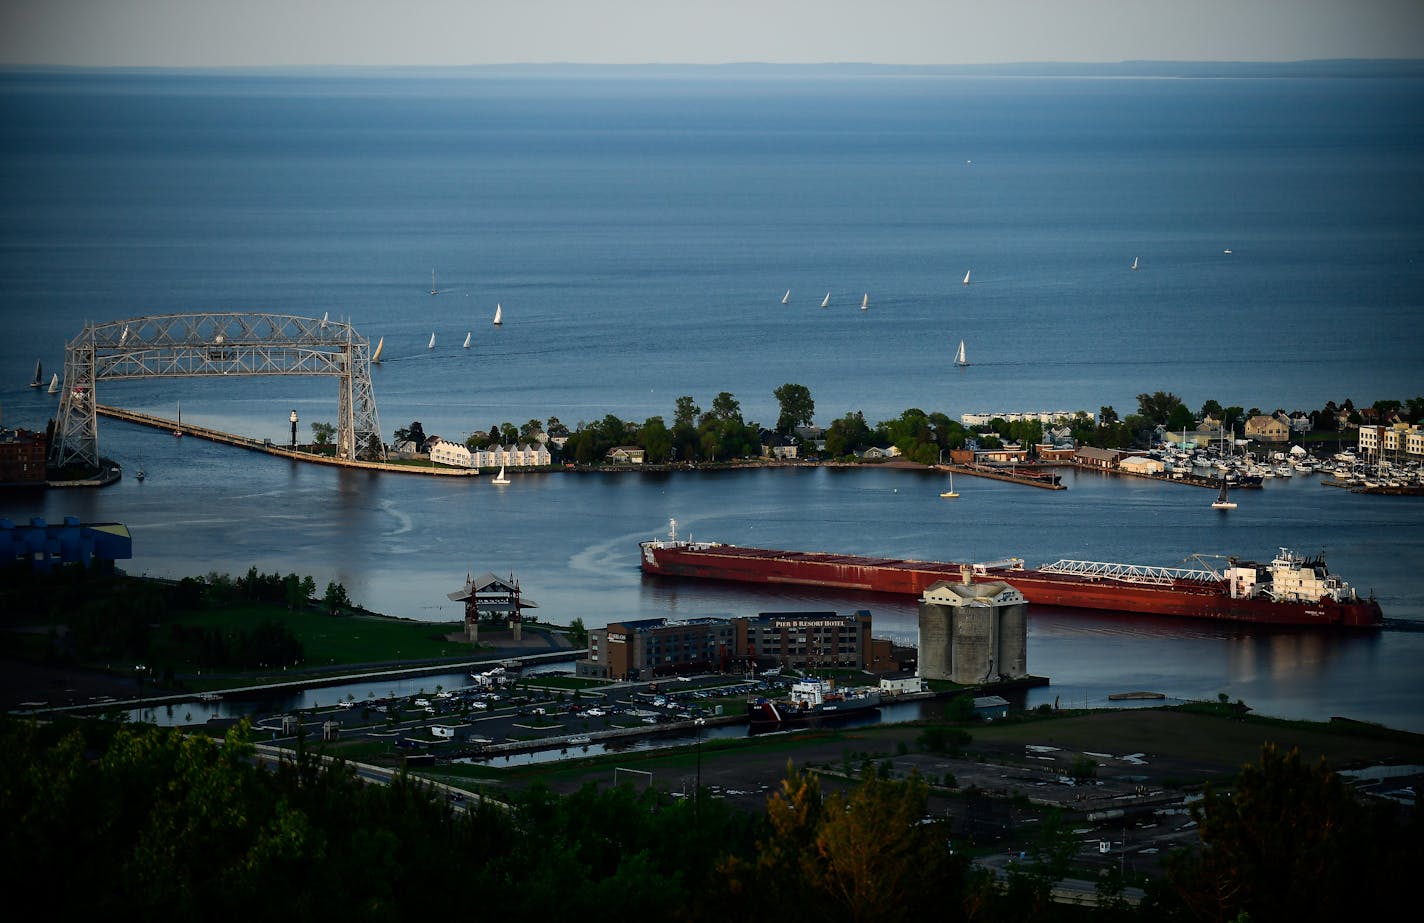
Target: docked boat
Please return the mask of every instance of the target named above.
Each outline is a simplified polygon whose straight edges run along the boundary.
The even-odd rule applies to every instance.
[[[876,558],[820,552],[800,552],[678,540],[674,532],[669,539],[640,542],[641,570],[647,575],[781,585],[801,585],[918,597],[933,583],[945,580],[959,582],[967,566],[973,579],[1005,581],[1021,592],[1031,604],[1215,620],[1338,627],[1378,627],[1382,621],[1381,607],[1373,597],[1363,598],[1346,581],[1329,571],[1322,557],[1306,558],[1284,548],[1267,564],[1228,557],[1226,568],[1189,569],[1065,559],[1029,570],[1019,558],[981,564]]]
[[[878,709],[881,699],[879,690],[858,688],[838,690],[828,680],[808,679],[793,683],[788,700],[777,700],[760,697],[748,702],[747,711],[751,731],[766,730],[789,725],[826,723],[846,719]]]

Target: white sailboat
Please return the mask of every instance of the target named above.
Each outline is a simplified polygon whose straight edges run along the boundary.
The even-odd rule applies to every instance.
[[[432,332],[428,345],[428,349],[433,349],[435,345],[435,332]]]
[[[1135,256],[1132,264],[1131,269],[1135,271],[1138,269],[1138,258]]]
[[[510,480],[506,477],[504,464],[502,464],[496,476],[491,480],[491,484],[504,485],[510,484]]]
[[[830,293],[828,292],[822,302],[820,307],[824,308],[828,307],[830,298]]]
[[[173,432],[173,436],[178,437],[182,437],[183,433],[181,425],[181,400],[177,404],[177,422],[176,427]]]
[[[431,284],[430,293],[433,297],[441,292],[436,288],[435,273],[434,268],[432,268],[431,275]]]
[[[48,389],[48,394],[55,394],[59,392],[60,388],[59,376],[56,372],[52,377]]]
[[[470,348],[472,336],[472,332],[467,332],[467,335],[463,343],[462,348],[466,349]]]
[[[1212,509],[1224,510],[1237,509],[1237,504],[1233,501],[1229,500],[1227,485],[1224,476],[1221,481],[1220,491],[1217,498],[1211,505]]]
[[[384,340],[382,336],[378,341],[378,344],[371,357],[371,362],[378,364],[380,363],[383,349]]]
[[[785,305],[789,304],[789,300],[791,291],[788,289],[781,300],[781,304]]]
[[[860,310],[864,311],[868,309],[868,293],[863,294],[863,298]]]
[[[496,311],[494,316],[493,323],[496,327],[502,324],[502,305],[497,303]]]
[[[949,477],[949,489],[940,493],[940,498],[958,498],[959,494],[954,490],[953,483],[953,476],[951,471]]]
[[[965,340],[961,340],[958,346],[954,361],[956,366],[963,367],[969,366],[966,356]]]
[[[965,275],[963,279],[963,284],[966,285],[970,284],[970,279],[971,271],[967,270]]]
[[[323,317],[319,325],[321,329],[326,329],[328,325],[329,319],[329,311],[324,313]]]
[[[32,380],[29,387],[36,388],[41,387],[43,383],[42,370],[42,364],[41,360],[37,359],[33,380]]]

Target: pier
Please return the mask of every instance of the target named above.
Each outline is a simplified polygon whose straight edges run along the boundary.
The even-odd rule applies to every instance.
[[[348,468],[449,477],[474,477],[479,475],[478,469],[465,469],[341,458],[279,446],[270,441],[241,436],[186,422],[181,424],[177,421],[142,412],[104,405],[96,405],[95,410],[98,415],[223,444],[297,461]]]
[[[964,465],[952,464],[946,465],[936,465],[937,470],[1052,490],[1067,490],[1059,481],[1059,474],[1041,469],[1020,469],[1016,467],[1007,468],[976,464]]]

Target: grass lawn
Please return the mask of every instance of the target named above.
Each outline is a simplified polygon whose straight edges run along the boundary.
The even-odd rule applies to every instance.
[[[249,629],[264,619],[272,619],[288,627],[303,645],[306,667],[467,657],[478,653],[471,644],[446,641],[444,635],[461,630],[461,622],[436,623],[411,621],[372,615],[329,616],[311,609],[293,611],[280,606],[235,606],[181,616],[173,620],[175,624],[208,629]],[[174,658],[174,670],[186,671],[194,666],[177,660],[185,652],[170,648],[161,628],[156,634],[153,663],[166,667],[166,657]]]

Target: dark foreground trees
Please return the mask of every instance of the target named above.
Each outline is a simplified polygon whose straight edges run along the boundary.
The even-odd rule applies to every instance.
[[[859,780],[829,780],[794,769],[762,813],[742,813],[708,798],[672,801],[656,793],[590,786],[564,798],[539,787],[514,795],[508,807],[470,800],[463,811],[415,779],[399,776],[388,786],[364,783],[343,763],[325,765],[307,752],[277,767],[259,768],[241,730],[221,744],[159,728],[89,722],[47,725],[0,718],[0,882],[13,903],[61,920],[97,913],[116,918],[402,920],[434,916],[522,919],[741,921],[798,919],[983,921],[1080,919],[1231,920],[1248,913],[1251,921],[1384,918],[1410,887],[1420,851],[1419,822],[1362,805],[1333,773],[1267,749],[1260,766],[1244,770],[1230,799],[1213,792],[1197,810],[1204,849],[1172,864],[1171,889],[1156,891],[1136,912],[1121,905],[1095,912],[1052,903],[1050,885],[1064,874],[1079,845],[1072,825],[1049,818],[1031,863],[998,883],[953,847],[946,822],[926,819],[928,788],[917,776],[895,781],[869,766]]]

